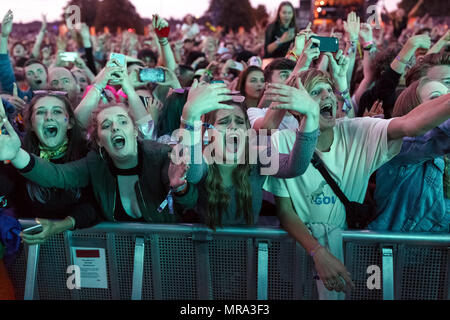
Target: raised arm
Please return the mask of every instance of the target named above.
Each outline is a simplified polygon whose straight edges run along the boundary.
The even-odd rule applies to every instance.
[[[347,115],[347,117],[352,118],[355,116],[354,109],[352,105],[347,79],[347,71],[349,62],[349,58],[342,53],[342,50],[338,50],[335,57],[329,52],[324,53],[329,59],[330,74],[332,75],[333,81],[340,97],[343,101],[343,110]]]
[[[295,87],[279,84],[269,84],[268,94],[273,96],[274,103],[269,109],[290,110],[295,113],[304,115],[304,120],[301,131],[299,128],[296,132],[296,139],[293,147],[289,154],[279,154],[278,158],[279,160],[278,170],[274,176],[282,178],[291,178],[303,174],[309,165],[311,159],[316,146],[317,140],[319,133],[319,123],[320,109],[318,103],[313,100],[301,83],[299,76],[297,79],[297,87]],[[272,148],[271,152],[275,151]]]
[[[412,8],[408,14],[408,18],[410,18],[414,17],[414,16],[417,12],[420,7],[423,3],[425,1],[421,0],[418,0],[414,7]]]
[[[2,21],[1,37],[0,46],[0,54],[7,54],[8,52],[8,40],[9,36],[12,31],[13,21],[13,13],[10,9],[5,15]]]
[[[423,103],[404,116],[398,118],[394,118],[389,124],[388,129],[388,140],[394,140],[409,136],[413,137],[421,135],[434,128],[450,118],[450,92],[449,94],[443,95],[438,98]]]
[[[86,129],[89,123],[90,118],[92,113],[97,107],[103,94],[103,91],[110,80],[115,79],[121,79],[123,76],[123,68],[110,61],[105,67],[97,76],[94,81],[93,86],[82,100],[75,110],[75,115],[77,119],[80,123],[82,127]]]
[[[360,19],[355,12],[348,13],[347,21],[344,21],[344,28],[346,32],[347,36],[347,41],[346,52],[349,58],[347,73],[347,84],[349,88],[356,58],[357,46],[360,29]]]
[[[169,25],[167,21],[157,15],[154,15],[152,21],[153,27],[157,36],[159,40],[159,43],[161,47],[161,56],[163,65],[174,72],[177,68],[177,64],[171,47],[166,34],[165,34],[160,31],[164,28],[169,27]]]
[[[359,106],[359,101],[362,95],[369,87],[372,83],[374,79],[374,74],[372,68],[372,56],[371,52],[374,47],[373,34],[371,25],[366,23],[361,23],[360,33],[359,33],[363,50],[363,73],[364,77],[354,94],[354,97],[357,105]]]
[[[47,23],[45,15],[42,15],[42,23],[41,28],[36,38],[36,40],[32,50],[32,56],[37,59],[39,59],[40,53],[40,48],[46,32]]]

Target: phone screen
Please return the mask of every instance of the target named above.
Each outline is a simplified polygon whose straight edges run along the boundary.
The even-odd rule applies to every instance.
[[[165,82],[165,73],[164,69],[158,68],[144,68],[146,69],[141,69],[139,72],[139,77],[141,82]]]
[[[113,59],[117,60],[120,66],[125,66],[125,56],[123,54],[115,53],[114,52],[110,54],[110,56],[109,60],[113,60]]]
[[[320,52],[337,52],[339,49],[339,39],[335,37],[327,37],[315,36],[311,36],[311,38],[315,38],[319,40],[320,40],[320,44],[319,48]]]
[[[78,55],[78,53],[76,52],[63,52],[61,55],[61,60],[63,61],[70,62],[74,62]]]
[[[23,230],[23,233],[30,235],[38,234],[39,233],[43,231],[43,228],[41,224],[40,224],[33,226]]]

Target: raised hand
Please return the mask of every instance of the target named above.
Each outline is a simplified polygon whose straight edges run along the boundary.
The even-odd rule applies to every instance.
[[[360,30],[360,19],[356,14],[355,12],[350,12],[347,17],[347,21],[344,21],[344,28],[348,35],[350,41],[357,41]]]
[[[165,67],[160,66],[157,68],[160,68],[164,70],[165,72],[165,81],[163,82],[155,82],[158,84],[163,86],[167,86],[173,88],[173,89],[177,89],[181,88],[181,85],[175,73],[171,70]]]
[[[9,122],[5,112],[2,100],[0,98],[0,157],[0,161],[12,160],[16,157],[19,151],[21,146],[21,142],[17,134],[14,129]]]
[[[152,20],[152,26],[155,31],[156,34],[159,39],[164,38],[166,38],[160,32],[160,30],[169,26],[169,24],[166,20],[162,18],[157,14],[154,14]]]
[[[300,77],[295,78],[296,86],[291,86],[284,84],[270,83],[267,88],[265,94],[273,103],[271,104],[270,109],[278,110],[281,109],[289,110],[303,114],[308,116],[313,115],[318,116],[320,111],[319,104],[313,100],[301,82]]]
[[[294,45],[294,52],[299,56],[304,49],[306,43],[310,37],[312,33],[311,28],[311,22],[309,22],[306,28],[302,30],[296,35]]]
[[[313,60],[317,59],[319,57],[320,53],[319,44],[320,46],[320,40],[315,38],[312,38],[308,40],[308,41],[305,48],[304,49],[299,58],[299,62],[297,63],[301,63],[303,67],[309,67],[309,66]]]
[[[408,39],[405,45],[412,49],[417,49],[421,48],[426,49],[430,49],[431,45],[431,39],[428,35],[424,34],[420,34],[422,35],[417,35],[412,37]]]
[[[2,37],[7,38],[5,37],[9,37],[9,36],[12,31],[13,21],[13,12],[10,10],[8,10],[8,11],[5,15],[2,21],[2,30],[1,28]]]
[[[373,40],[373,36],[372,27],[370,24],[366,23],[361,23],[359,34],[363,44],[365,43],[372,42]]]
[[[109,82],[117,84],[117,83],[121,83],[123,76],[124,71],[124,67],[120,66],[118,61],[114,60],[110,60],[106,65],[95,78],[94,82],[102,88],[105,88],[108,83]]]
[[[339,50],[334,58],[332,53],[328,52],[323,53],[329,58],[329,63],[330,73],[332,76],[336,86],[339,91],[344,91],[347,87],[347,73],[349,62],[349,58],[343,54],[342,50]]]
[[[40,28],[41,32],[42,32],[46,31],[47,25],[46,15],[44,14],[42,14],[42,19],[41,30]]]
[[[383,101],[381,100],[376,100],[369,111],[365,111],[363,116],[366,117],[366,116],[371,117],[373,117],[379,115],[384,114],[384,110],[382,106],[383,105]]]
[[[199,120],[202,115],[214,110],[221,109],[233,109],[233,107],[222,103],[223,102],[231,100],[231,91],[222,83],[209,84],[202,82],[200,83],[195,79],[189,92],[187,101],[183,109],[182,118],[192,124]]]
[[[15,83],[13,83],[13,94],[9,100],[9,104],[10,103],[15,107],[19,114],[20,113],[21,113],[26,106],[26,102],[18,96],[18,91],[17,84]]]

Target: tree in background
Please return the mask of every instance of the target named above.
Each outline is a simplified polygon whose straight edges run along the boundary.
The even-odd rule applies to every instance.
[[[132,28],[136,30],[136,33],[140,34],[144,34],[144,24],[141,17],[136,11],[135,7],[127,0],[116,0],[112,1],[105,1],[99,2],[97,9],[98,14],[96,15],[95,26],[97,30],[100,30],[107,26],[111,31],[115,32],[119,27],[122,29]]]
[[[85,22],[89,26],[95,26],[97,30],[103,30],[104,27],[108,27],[114,34],[119,27],[123,30],[130,28],[135,29],[138,34],[144,34],[144,22],[134,7],[129,0],[106,0],[102,1],[96,0],[70,0],[66,7],[65,7],[62,15],[65,20],[65,12],[68,6],[72,5],[76,5],[80,7],[81,15],[81,22]]]
[[[415,16],[421,17],[428,13],[431,16],[447,17],[450,16],[450,5],[448,1],[436,0],[426,0],[421,6],[418,10]],[[403,8],[407,13],[414,7],[418,0],[402,0],[398,5],[399,8]]]
[[[230,29],[234,31],[234,32],[238,31],[239,27],[243,27],[247,30],[250,30],[255,24],[255,13],[249,1],[250,0],[211,0],[209,9],[206,14],[211,18],[211,22],[215,25],[219,25],[225,28],[226,32]]]
[[[259,6],[255,9],[254,10],[254,16],[256,20],[256,23],[263,25],[265,25],[267,22],[269,18],[269,15],[265,6],[263,5],[257,5]]]
[[[94,26],[97,12],[97,8],[99,1],[97,0],[70,0],[68,4],[63,8],[63,12],[62,14],[63,22],[65,19],[65,13],[67,8],[72,5],[76,5],[76,6],[80,7],[81,17],[81,22],[85,22],[88,26]]]

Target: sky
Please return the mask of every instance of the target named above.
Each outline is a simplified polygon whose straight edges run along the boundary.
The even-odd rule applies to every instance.
[[[14,13],[14,21],[25,23],[41,19],[41,14],[46,12],[48,21],[51,22],[60,19],[63,7],[67,4],[69,0],[0,0],[0,16],[2,17],[10,8]],[[158,13],[162,16],[168,18],[181,18],[190,13],[196,16],[201,16],[207,9],[209,5],[209,0],[130,0],[136,8],[141,16],[150,18],[153,13]],[[251,5],[256,8],[260,4],[264,4],[270,14],[275,12],[281,0],[250,0]],[[395,9],[397,4],[401,0],[381,0],[385,2],[386,6],[389,11]],[[291,2],[298,7],[298,1],[292,0]],[[103,0],[106,1],[114,1],[112,0]]]

